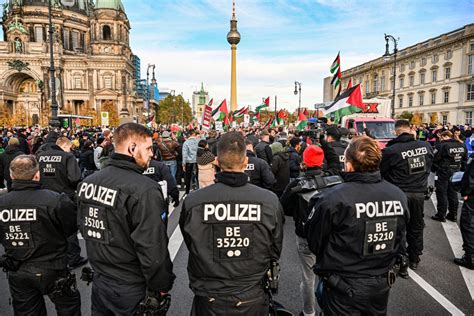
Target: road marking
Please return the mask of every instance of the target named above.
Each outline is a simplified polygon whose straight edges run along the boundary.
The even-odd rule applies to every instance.
[[[448,221],[446,222],[441,222],[442,226],[454,255],[454,256],[459,258],[463,256],[462,244],[463,244],[462,238],[459,227],[456,223]],[[470,294],[472,300],[474,300],[474,273],[470,270],[462,266],[458,266],[460,270],[466,285]],[[435,194],[431,195],[431,200],[436,210],[437,200]]]
[[[412,270],[410,270],[409,274],[410,278],[414,281],[421,287],[429,294],[449,312],[453,315],[457,316],[458,315],[466,315],[447,299],[439,292],[416,273]]]
[[[184,239],[180,229],[179,225],[177,225],[170,239],[169,240],[168,248],[170,255],[171,261],[175,261],[174,260],[179,250]]]

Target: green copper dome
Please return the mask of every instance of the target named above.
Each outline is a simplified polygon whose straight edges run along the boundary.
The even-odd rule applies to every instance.
[[[96,4],[95,8],[98,9],[111,9],[125,12],[125,9],[121,0],[96,0]]]

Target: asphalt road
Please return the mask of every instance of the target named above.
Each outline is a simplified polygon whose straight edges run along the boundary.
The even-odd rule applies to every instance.
[[[391,291],[389,303],[389,315],[448,315],[452,314],[461,315],[474,315],[474,302],[468,289],[467,283],[471,284],[472,295],[474,282],[474,271],[464,269],[464,278],[459,267],[452,262],[454,255],[450,245],[457,236],[459,240],[459,232],[456,227],[447,233],[442,224],[430,219],[434,212],[433,201],[426,201],[425,206],[425,248],[421,263],[415,275],[410,269],[411,278],[407,280],[398,278]],[[292,218],[287,218],[285,226],[284,246],[281,262],[281,273],[280,292],[275,298],[296,315],[301,311],[302,307],[299,291],[300,276],[299,271],[299,261],[296,250],[296,243]],[[180,235],[178,225],[178,219],[181,210],[179,206],[171,214],[169,225],[170,246],[172,255],[176,253],[174,260],[174,271],[177,277],[172,293],[172,305],[167,315],[174,316],[188,315],[192,302],[192,294],[188,286],[188,278],[186,269],[188,253],[184,243],[180,245]],[[5,316],[13,315],[7,281],[4,273],[0,273],[0,315]],[[82,298],[82,309],[83,315],[90,315],[90,303],[91,287],[78,280],[78,285]],[[49,314],[54,315],[54,306],[46,298]],[[80,240],[80,241],[85,256],[84,241]],[[78,278],[80,273],[79,269],[75,271]]]

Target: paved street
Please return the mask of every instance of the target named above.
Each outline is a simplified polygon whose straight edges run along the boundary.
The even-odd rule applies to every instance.
[[[453,251],[451,244],[455,247],[455,251],[459,253],[460,249],[460,234],[456,224],[435,222],[429,218],[434,212],[433,201],[427,201],[425,205],[425,218],[426,222],[425,239],[425,249],[421,264],[416,274],[410,270],[411,276],[409,280],[398,279],[391,292],[389,307],[389,315],[474,315],[474,272],[463,268],[464,276],[459,267],[452,263]],[[172,294],[172,305],[168,315],[175,316],[188,314],[192,301],[192,293],[188,287],[188,278],[186,268],[188,254],[177,225],[180,212],[180,206],[171,213],[169,229],[171,255],[174,259],[174,270],[177,277]],[[275,298],[282,303],[291,311],[297,314],[301,311],[302,304],[299,297],[299,269],[293,221],[288,217],[285,226],[285,233],[283,253],[281,262],[282,272],[280,287],[280,292]],[[6,316],[13,315],[9,300],[8,285],[3,272],[0,276],[0,316]],[[90,286],[79,280],[79,287],[82,297],[82,310],[84,315],[90,315]],[[48,310],[53,314],[54,308],[48,301]],[[80,240],[83,247],[84,241]],[[76,270],[77,275],[81,272]]]

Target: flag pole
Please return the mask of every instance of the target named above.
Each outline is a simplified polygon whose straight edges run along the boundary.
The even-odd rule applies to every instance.
[[[275,119],[277,119],[277,97],[275,94]]]

